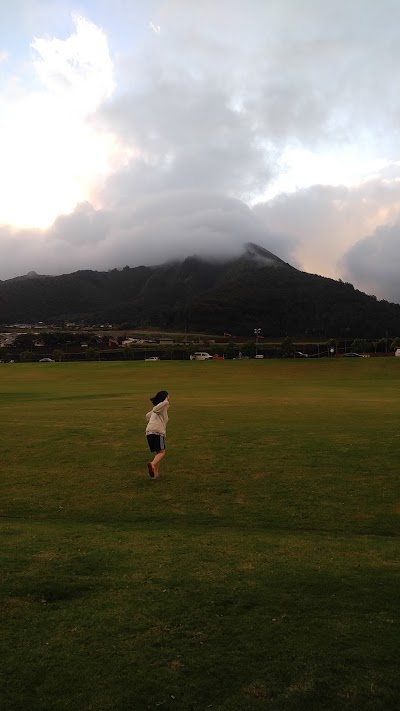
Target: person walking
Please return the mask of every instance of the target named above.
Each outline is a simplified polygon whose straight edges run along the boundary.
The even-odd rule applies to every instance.
[[[146,436],[150,450],[154,455],[153,460],[147,464],[148,472],[151,478],[154,479],[159,477],[159,471],[160,463],[165,455],[166,445],[166,427],[168,420],[168,410],[170,406],[169,399],[169,395],[167,391],[159,391],[154,397],[150,399],[153,404],[153,408],[146,415],[147,424],[146,431]]]

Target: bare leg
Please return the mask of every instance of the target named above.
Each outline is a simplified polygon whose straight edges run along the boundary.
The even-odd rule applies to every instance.
[[[159,466],[161,461],[165,455],[165,450],[160,450],[162,451],[157,452],[151,463],[152,464],[155,476],[154,478],[158,478],[159,474]]]

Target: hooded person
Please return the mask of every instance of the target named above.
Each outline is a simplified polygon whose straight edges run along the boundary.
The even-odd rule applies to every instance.
[[[159,469],[160,463],[165,455],[166,445],[166,428],[168,420],[168,410],[170,406],[169,399],[169,393],[163,390],[156,393],[154,397],[150,399],[154,407],[146,415],[147,424],[146,431],[146,436],[150,450],[154,455],[153,460],[147,464],[148,471],[151,478],[154,479],[159,477]]]

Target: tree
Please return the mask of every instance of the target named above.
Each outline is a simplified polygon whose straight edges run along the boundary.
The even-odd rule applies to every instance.
[[[256,347],[254,341],[247,341],[243,343],[242,348],[242,354],[253,359],[256,354]]]
[[[103,341],[103,337],[95,335],[90,335],[88,341],[89,348],[90,347],[96,348],[98,345],[102,345]]]
[[[46,348],[53,348],[60,345],[60,343],[64,340],[62,336],[64,335],[59,332],[53,332],[43,332],[40,337],[41,340]]]
[[[25,350],[27,351],[23,351],[20,355],[20,360],[23,362],[27,362],[32,361],[36,358],[35,357],[32,351]]]
[[[100,353],[99,349],[95,348],[88,348],[85,353],[85,358],[88,360],[99,360]]]
[[[352,342],[351,347],[353,351],[363,353],[367,351],[368,349],[368,342],[364,339],[356,339]]]
[[[388,349],[391,342],[390,339],[386,338],[381,338],[378,342],[378,351],[381,352],[388,352]]]
[[[27,350],[33,348],[36,340],[36,336],[28,333],[24,333],[19,335],[15,338],[13,346],[17,349],[23,348]]]
[[[135,359],[134,358],[134,354],[133,349],[129,346],[125,345],[123,349],[123,355],[124,359],[129,360]]]
[[[224,350],[224,354],[225,358],[229,359],[233,359],[235,356],[235,346],[233,342],[228,342],[230,343],[227,343]]]
[[[400,348],[400,337],[396,337],[391,344],[390,349],[392,351],[396,351],[397,348]]]
[[[334,356],[338,349],[336,340],[334,339],[330,339],[327,344],[328,349],[328,353],[329,357],[330,355]],[[333,353],[331,353],[331,349],[333,349]]]
[[[281,349],[282,357],[283,357],[287,358],[292,356],[294,352],[294,345],[290,337],[286,337],[283,342],[282,342],[280,347]]]
[[[210,355],[219,355],[221,349],[220,348],[217,344],[213,343],[215,344],[206,345],[207,351],[208,351]]]
[[[186,344],[182,345],[181,350],[182,351],[184,360],[189,360],[192,349],[189,342],[189,344]]]

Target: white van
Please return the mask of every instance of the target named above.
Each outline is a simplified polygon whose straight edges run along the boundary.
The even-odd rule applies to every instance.
[[[396,356],[400,357],[400,348],[397,348],[395,352],[395,356]]]
[[[212,357],[209,353],[205,352],[194,352],[196,353],[190,355],[190,359],[193,360],[207,360],[212,359]]]

